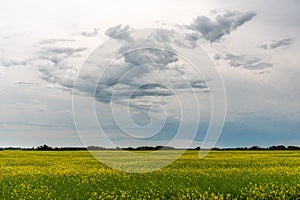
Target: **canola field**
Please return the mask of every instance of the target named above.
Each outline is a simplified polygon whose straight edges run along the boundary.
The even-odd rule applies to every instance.
[[[203,159],[198,159],[199,151],[188,151],[172,164],[162,169],[148,173],[129,173],[117,171],[102,164],[87,151],[63,151],[59,152],[51,151],[47,152],[37,151],[0,151],[0,200],[13,199],[121,199],[219,199],[300,199],[300,151],[212,151]]]

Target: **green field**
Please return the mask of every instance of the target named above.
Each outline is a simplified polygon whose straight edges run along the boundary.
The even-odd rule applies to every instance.
[[[155,172],[139,174],[121,172],[105,166],[98,161],[87,151],[62,152],[22,151],[0,151],[0,199],[108,199],[300,199],[300,151],[213,151],[203,159],[198,158],[199,151],[188,151],[179,159],[169,166]]]

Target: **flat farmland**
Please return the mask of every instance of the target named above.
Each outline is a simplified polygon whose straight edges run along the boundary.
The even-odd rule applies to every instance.
[[[198,159],[199,151],[187,150],[178,160],[166,167],[153,172],[145,173],[128,173],[119,171],[106,166],[93,157],[88,151],[0,151],[0,199],[121,199],[300,199],[300,151],[212,151],[203,159]],[[118,151],[103,151],[107,156]],[[166,160],[169,153],[176,150],[165,150]]]

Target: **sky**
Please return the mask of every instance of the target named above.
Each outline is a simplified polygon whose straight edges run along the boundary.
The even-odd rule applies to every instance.
[[[12,0],[0,2],[0,147],[18,146],[23,147],[31,147],[46,144],[53,146],[84,146],[95,145],[109,147],[121,146],[166,145],[179,147],[212,146],[222,147],[288,145],[300,145],[300,68],[299,64],[300,52],[300,2],[296,0],[259,1],[215,0],[210,1],[188,0],[144,1],[99,1],[93,0],[85,1],[79,0],[65,1]]]

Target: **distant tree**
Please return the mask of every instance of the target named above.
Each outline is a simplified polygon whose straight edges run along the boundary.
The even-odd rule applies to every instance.
[[[158,148],[158,149],[164,149],[164,150],[174,150],[175,148],[170,146],[162,146],[162,148]],[[159,146],[160,147],[160,146]],[[157,148],[157,147],[156,148]]]
[[[134,149],[135,150],[156,150],[156,148],[155,147],[147,146],[141,146]]]
[[[298,146],[288,146],[287,149],[290,150],[300,150],[300,147]]]
[[[286,150],[286,147],[283,145],[279,145],[277,146],[273,146],[269,147],[269,150]]]
[[[263,150],[264,148],[257,146],[253,146],[248,149],[250,150]]]
[[[281,145],[277,146],[278,150],[286,150],[286,147],[284,145]]]
[[[35,149],[38,150],[46,151],[53,150],[53,148],[45,144],[41,146],[39,146]]]
[[[134,148],[133,147],[121,148],[124,150],[172,150],[176,149],[174,147],[164,146],[155,146],[157,147],[149,146],[141,146]]]
[[[87,149],[90,150],[104,150],[105,148],[104,147],[94,146],[88,146]]]

